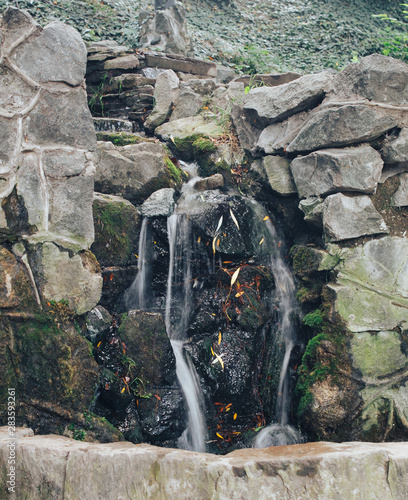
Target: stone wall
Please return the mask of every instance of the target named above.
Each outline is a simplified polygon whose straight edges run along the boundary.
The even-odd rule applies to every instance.
[[[17,466],[16,473],[18,498],[67,500],[80,498],[114,500],[120,498],[126,500],[164,499],[177,498],[181,500],[236,499],[256,500],[277,499],[333,500],[339,498],[375,498],[405,500],[408,477],[408,455],[406,443],[371,444],[355,443],[334,444],[325,442],[257,450],[236,451],[223,457],[144,445],[133,445],[129,443],[97,444],[83,443],[56,436],[30,436],[30,429],[25,429],[17,432]],[[6,488],[7,428],[0,428],[0,492],[3,498],[7,498]]]

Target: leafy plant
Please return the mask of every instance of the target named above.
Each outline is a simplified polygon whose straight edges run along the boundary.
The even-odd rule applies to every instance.
[[[98,86],[96,87],[91,87],[92,94],[88,101],[89,107],[93,114],[100,113],[103,117],[104,111],[104,102],[103,104],[104,89],[108,74],[107,75],[107,71],[102,78]]]
[[[240,51],[240,53],[233,57],[232,62],[237,70],[242,73],[252,75],[259,73],[267,73],[276,66],[272,57],[268,51],[253,45],[245,45],[243,50]]]
[[[382,51],[383,55],[395,57],[404,61],[408,61],[408,33],[397,33],[388,29],[385,37],[379,40],[383,44],[383,49]],[[395,24],[406,29],[408,27],[408,23],[397,19],[386,14],[372,15],[391,24]],[[401,11],[404,15],[405,19],[408,19],[408,10]],[[408,8],[408,4],[401,4],[401,6]]]

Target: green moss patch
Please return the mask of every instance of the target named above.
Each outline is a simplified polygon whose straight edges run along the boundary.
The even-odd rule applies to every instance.
[[[195,161],[199,166],[199,173],[201,177],[206,177],[218,172],[219,169],[211,155],[216,152],[217,148],[215,144],[206,136],[201,134],[195,134],[184,138],[175,138],[169,142],[169,146],[175,156],[184,161]]]

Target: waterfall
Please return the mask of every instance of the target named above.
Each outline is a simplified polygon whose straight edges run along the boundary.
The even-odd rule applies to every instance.
[[[204,400],[197,373],[190,358],[184,349],[184,344],[191,314],[191,301],[192,297],[191,280],[191,260],[190,227],[187,215],[175,213],[168,218],[168,230],[170,258],[166,298],[165,321],[167,331],[176,359],[176,374],[187,405],[187,426],[178,443],[180,448],[201,452],[205,451],[206,429],[204,415]]]
[[[131,286],[126,291],[124,295],[124,301],[127,310],[137,309],[135,310],[146,310],[149,293],[149,289],[151,269],[152,254],[151,249],[151,242],[149,237],[148,224],[148,218],[143,218],[140,235],[138,251],[138,259],[137,274]]]
[[[274,277],[276,289],[275,302],[279,311],[279,334],[284,344],[285,350],[281,367],[275,413],[276,422],[264,428],[257,436],[254,446],[259,449],[271,446],[278,446],[298,443],[300,439],[300,434],[288,424],[290,405],[290,393],[289,374],[288,370],[291,353],[296,343],[296,328],[292,320],[292,315],[298,306],[295,297],[296,290],[293,275],[284,260],[275,228],[271,220],[266,216],[262,207],[256,203],[255,211],[259,213],[260,220],[264,220],[266,229],[265,238],[268,255],[269,266]]]

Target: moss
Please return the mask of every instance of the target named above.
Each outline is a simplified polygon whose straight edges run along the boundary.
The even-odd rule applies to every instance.
[[[116,146],[123,146],[131,144],[138,144],[142,142],[153,142],[153,139],[147,139],[132,133],[118,132],[113,133],[111,132],[97,132],[96,136],[98,141],[102,141],[111,142]]]
[[[167,155],[165,158],[165,163],[168,170],[172,179],[176,184],[179,188],[180,188],[183,181],[187,180],[187,176],[183,170],[173,163],[173,162]]]
[[[307,314],[303,319],[303,323],[307,326],[314,328],[318,328],[322,326],[324,320],[323,315],[321,310],[316,310],[312,312]]]
[[[133,206],[123,202],[118,202],[106,203],[95,200],[93,204],[93,212],[95,228],[95,240],[91,248],[98,260],[103,265],[122,265],[134,260],[136,233],[139,226],[139,215],[137,211]]]
[[[296,245],[290,249],[290,254],[292,258],[293,268],[296,275],[300,277],[306,276],[317,270],[319,266],[320,260],[319,255],[311,248],[302,245]]]
[[[211,175],[219,171],[221,165],[217,165],[211,157],[211,156],[217,149],[216,145],[206,136],[199,134],[194,134],[184,138],[176,138],[169,142],[169,146],[175,156],[185,161],[196,161],[199,167],[199,175],[205,177]]]

